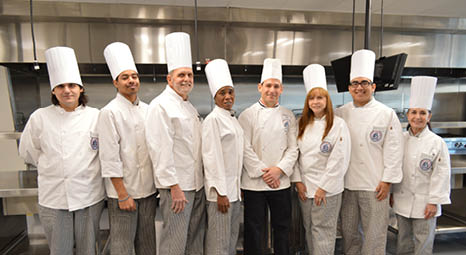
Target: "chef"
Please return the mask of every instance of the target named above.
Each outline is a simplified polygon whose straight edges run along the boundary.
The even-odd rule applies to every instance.
[[[219,255],[235,255],[240,223],[240,203],[241,197],[240,184],[243,161],[243,148],[244,144],[243,131],[232,110],[235,99],[235,93],[227,62],[222,59],[215,59],[207,64],[205,70],[210,90],[215,102],[215,106],[212,112],[207,116],[202,125],[202,153],[204,166],[205,184],[205,189],[207,200],[207,206],[208,226],[206,234],[206,254]]]
[[[432,254],[437,217],[441,215],[441,204],[450,204],[450,159],[447,147],[443,139],[432,132],[429,128],[428,124],[431,118],[431,108],[437,81],[436,77],[418,76],[411,79],[411,93],[407,117],[409,125],[407,130],[404,134],[405,145],[403,163],[403,179],[401,183],[394,185],[393,202],[393,208],[396,214],[398,223],[397,254]]]
[[[268,207],[270,210],[273,235],[274,254],[289,254],[289,234],[291,214],[290,187],[290,179],[298,154],[296,142],[296,121],[292,112],[279,104],[279,98],[283,90],[281,63],[279,59],[265,59],[260,83],[258,85],[258,90],[261,95],[259,101],[243,111],[239,117],[239,121],[244,131],[245,142],[244,165],[242,176],[241,185],[244,192],[244,254],[265,254],[263,249],[265,245],[264,232],[267,225],[265,221]]]
[[[22,134],[19,149],[20,156],[28,163],[37,166],[38,176],[38,189],[39,215],[49,246],[51,255],[72,255],[74,245],[78,255],[97,254],[96,244],[99,233],[99,223],[104,204],[105,192],[100,170],[100,165],[98,157],[99,143],[96,128],[99,112],[96,108],[86,106],[87,100],[82,83],[74,50],[67,47],[54,47],[46,50],[45,54],[51,89],[52,105],[36,110],[30,117]]]
[[[391,183],[399,183],[402,178],[401,164],[402,156],[402,141],[401,126],[396,114],[393,110],[374,99],[373,94],[377,85],[373,82],[375,59],[375,53],[369,50],[359,50],[352,55],[349,91],[354,100],[335,110],[336,115],[342,117],[346,122],[350,131],[351,139],[351,154],[349,168],[345,176],[345,188],[342,199],[341,217],[342,221],[343,249],[345,254],[385,254],[388,220],[389,201],[388,197]],[[362,233],[358,230],[362,226]]]
[[[297,166],[292,176],[292,182],[296,182],[306,236],[307,244],[310,254],[318,255],[334,254],[338,219],[340,210],[342,193],[344,188],[344,177],[349,164],[351,144],[349,131],[343,119],[334,115],[332,104],[328,91],[324,67],[318,64],[313,64],[306,67],[303,72],[304,82],[307,94],[304,104],[303,113],[300,119],[297,134],[297,142],[299,150],[299,157]]]
[[[188,33],[176,32],[166,35],[165,40],[165,47],[168,71],[167,80],[168,84],[163,92],[150,103],[149,110],[146,118],[147,142],[153,163],[155,183],[160,192],[160,206],[163,224],[160,242],[160,254],[203,254],[206,218],[205,205],[204,179],[202,166],[201,143],[201,124],[200,117],[197,111],[188,99],[190,93],[194,86],[190,42]]]
[[[105,179],[105,184],[108,197],[108,204],[110,223],[110,251],[112,255],[119,254],[125,255],[130,254],[156,254],[155,235],[155,219],[156,201],[154,195],[156,191],[153,181],[153,170],[145,140],[144,120],[148,106],[137,97],[140,86],[139,76],[130,49],[125,43],[115,42],[108,45],[103,52],[113,80],[113,84],[118,91],[116,97],[101,110],[98,127],[101,146],[100,156],[102,168],[102,175]]]

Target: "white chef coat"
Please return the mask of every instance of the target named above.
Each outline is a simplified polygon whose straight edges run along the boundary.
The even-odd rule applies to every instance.
[[[202,153],[204,168],[206,197],[208,201],[217,202],[217,192],[223,196],[227,196],[230,202],[234,202],[241,199],[240,192],[240,184],[243,161],[243,152],[244,142],[243,131],[236,117],[229,111],[219,107],[215,106],[212,112],[207,116],[202,125]]]
[[[67,112],[61,106],[52,105],[36,110],[30,117],[21,137],[19,149],[20,155],[26,162],[37,166],[38,174],[38,188],[39,194],[38,201],[40,205],[48,208],[74,211],[88,207],[99,202],[105,198],[105,194],[98,156],[99,150],[99,143],[96,128],[99,113],[97,109],[85,106],[78,106],[73,112]]]
[[[437,212],[435,216],[441,216],[441,204],[450,204],[450,176],[451,172],[450,165],[450,159],[447,147],[443,139],[432,132],[426,127],[419,135],[413,136],[409,131],[404,132],[405,148],[403,162],[403,179],[401,183],[395,185],[393,190],[394,202],[393,208],[396,214],[409,218],[424,218],[424,211],[427,204],[437,204]]]
[[[349,129],[351,137],[351,155],[349,168],[345,176],[345,188],[352,190],[374,191],[381,181],[391,183],[399,183],[402,178],[402,174],[401,165],[403,153],[401,125],[395,112],[390,108],[372,98],[370,102],[361,107],[356,107],[352,101],[335,110],[335,114],[339,116],[345,120]]]
[[[244,131],[245,144],[241,185],[243,189],[255,191],[261,191],[280,190],[290,187],[290,177],[293,172],[293,167],[297,159],[298,154],[298,150],[296,142],[296,119],[291,111],[279,105],[272,108],[266,107],[258,102],[254,104],[242,112],[238,119]],[[262,179],[263,174],[262,169],[275,166],[279,167],[285,174],[280,177],[280,184],[279,188],[275,189],[270,188]]]
[[[175,92],[168,84],[164,91],[151,102],[149,108],[146,118],[146,124],[147,134],[146,139],[153,164],[154,172],[154,176],[156,187],[166,189],[173,185],[178,184],[183,191],[201,190],[204,185],[202,166],[201,143],[201,124],[200,117],[197,111],[194,107],[188,100],[184,101],[182,97]]]
[[[306,196],[313,199],[318,188],[325,190],[327,197],[341,193],[344,188],[344,177],[349,165],[351,146],[350,133],[344,120],[335,115],[333,125],[326,137],[322,140],[323,135],[326,127],[326,117],[319,118],[315,118],[313,123],[307,126],[301,138],[297,140],[299,151],[298,163],[291,178],[292,182],[303,182],[307,189]]]
[[[109,102],[101,111],[98,125],[100,145],[101,143],[100,157],[102,168],[102,176],[105,177],[105,184],[108,197],[117,199],[118,195],[111,181],[111,177],[118,177],[123,178],[123,182],[128,193],[133,199],[138,199],[147,197],[155,193],[155,187],[153,181],[153,170],[145,140],[144,118],[148,108],[147,104],[137,99],[134,104],[117,92],[116,98]]]

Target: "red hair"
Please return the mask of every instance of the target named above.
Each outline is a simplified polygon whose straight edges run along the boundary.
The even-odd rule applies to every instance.
[[[326,107],[324,110],[326,118],[326,127],[322,139],[323,140],[328,134],[333,125],[334,118],[332,102],[330,97],[328,91],[324,89],[319,87],[315,87],[309,91],[306,97],[304,104],[302,116],[299,120],[299,127],[297,139],[301,139],[307,126],[314,122],[315,116],[313,112],[309,106],[309,100],[310,98],[318,95],[326,97]]]

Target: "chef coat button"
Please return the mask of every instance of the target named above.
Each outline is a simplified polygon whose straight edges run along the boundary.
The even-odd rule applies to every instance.
[[[363,144],[360,144],[360,147],[363,147]]]

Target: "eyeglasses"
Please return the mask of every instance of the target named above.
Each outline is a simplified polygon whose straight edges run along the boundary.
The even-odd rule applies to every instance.
[[[350,86],[353,88],[357,88],[359,85],[363,88],[367,88],[368,86],[374,84],[370,81],[366,80],[363,80],[359,82],[357,81],[355,81],[351,82]]]

